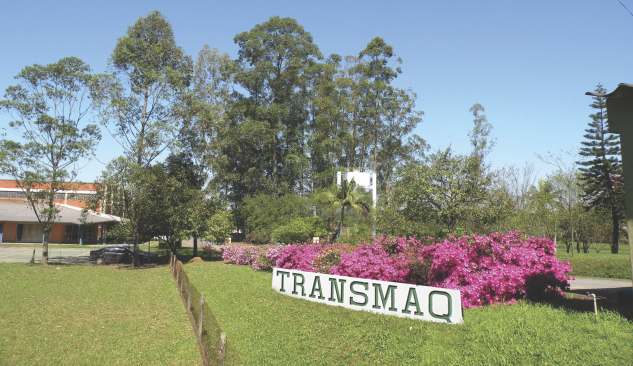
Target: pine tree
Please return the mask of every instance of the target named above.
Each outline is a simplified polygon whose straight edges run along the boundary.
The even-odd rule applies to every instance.
[[[611,213],[612,226],[611,253],[618,253],[619,247],[619,241],[620,223],[623,218],[623,182],[619,136],[608,132],[608,119],[606,107],[606,98],[602,96],[594,96],[591,106],[596,112],[590,115],[591,120],[585,132],[584,139],[579,153],[584,159],[578,162],[584,192],[582,198],[585,206],[592,209],[601,208]],[[595,90],[596,94],[602,95],[607,92],[600,83]]]

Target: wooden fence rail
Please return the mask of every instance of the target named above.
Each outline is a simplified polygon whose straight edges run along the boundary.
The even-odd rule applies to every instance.
[[[184,305],[191,322],[194,333],[196,337],[202,360],[203,366],[220,365],[224,365],[225,358],[227,351],[226,337],[209,308],[202,294],[192,284],[183,268],[182,262],[174,255],[170,254],[169,266]]]

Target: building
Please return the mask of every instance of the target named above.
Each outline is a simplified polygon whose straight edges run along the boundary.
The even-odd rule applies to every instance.
[[[97,243],[104,241],[108,225],[122,221],[119,217],[102,213],[99,208],[95,210],[86,210],[87,202],[97,194],[97,186],[93,183],[75,183],[58,192],[55,198],[55,202],[59,212],[57,218],[49,236],[49,243],[76,243],[80,244]],[[27,202],[25,192],[12,180],[0,180],[0,243],[5,242],[40,243],[43,237],[43,231],[32,208]]]

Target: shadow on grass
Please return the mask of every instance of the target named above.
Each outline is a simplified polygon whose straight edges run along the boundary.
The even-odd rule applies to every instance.
[[[633,288],[629,287],[621,288],[593,289],[590,291],[596,295],[598,310],[598,316],[602,310],[609,310],[618,313],[629,321],[633,321]],[[594,308],[593,297],[587,294],[587,290],[573,290],[566,292],[564,296],[536,301],[535,302],[548,304],[552,306],[570,311],[581,312],[587,312],[594,313]]]
[[[205,249],[199,248],[197,251],[197,255],[193,256],[193,249],[189,247],[180,248],[176,250],[176,255],[177,259],[184,263],[188,262],[194,258],[199,258],[203,261],[222,261],[222,247],[215,246],[209,249]],[[166,264],[169,260],[169,255],[170,251],[164,248],[160,253],[165,256]]]

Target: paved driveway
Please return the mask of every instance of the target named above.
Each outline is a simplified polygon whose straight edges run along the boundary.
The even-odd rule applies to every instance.
[[[619,279],[593,278],[585,277],[577,277],[571,281],[571,290],[581,291],[582,290],[593,290],[600,289],[605,290],[612,289],[631,288],[633,283],[631,280]]]
[[[34,248],[35,250],[35,259],[37,263],[41,260],[41,248],[37,248],[27,247],[23,248],[13,247],[4,247],[0,244],[0,262],[9,263],[9,262],[18,263],[26,263],[30,262]],[[71,262],[87,260],[90,252],[96,248],[88,248],[84,249],[74,248],[59,248],[49,247],[49,259],[52,260],[64,258],[65,259],[70,259]]]

